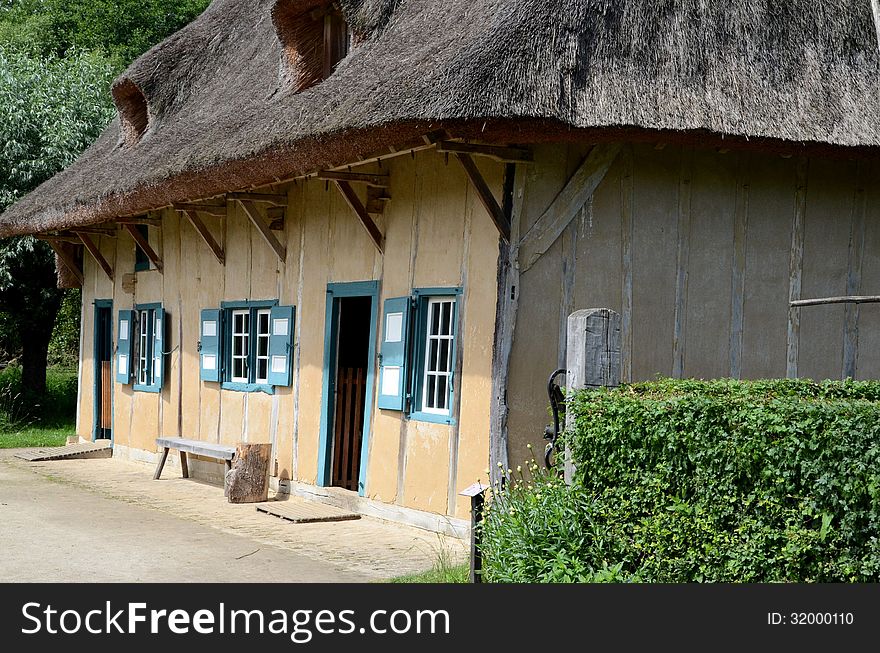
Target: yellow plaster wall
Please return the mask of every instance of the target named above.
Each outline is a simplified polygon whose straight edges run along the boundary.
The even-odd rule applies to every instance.
[[[284,232],[274,232],[287,248],[286,262],[281,263],[237,203],[229,202],[227,218],[202,217],[225,251],[227,264],[221,267],[190,223],[171,210],[152,215],[163,217],[163,229],[150,228],[151,243],[163,259],[164,271],[139,272],[133,294],[122,290],[122,277],[134,270],[134,243],[127,233],[100,242],[115,269],[115,283],[100,278],[103,273],[88,259],[85,266],[83,367],[79,432],[86,437],[92,425],[91,300],[112,297],[115,323],[118,311],[138,303],[162,302],[168,314],[170,329],[163,391],[159,394],[133,392],[130,386],[114,385],[114,434],[117,444],[153,452],[157,435],[191,437],[213,442],[273,442],[278,476],[313,483],[317,480],[324,354],[324,322],[328,283],[379,280],[380,288],[376,349],[379,353],[382,308],[386,298],[407,295],[415,287],[464,286],[459,305],[461,368],[456,374],[461,400],[455,402],[457,424],[453,426],[405,420],[399,412],[377,410],[375,384],[367,466],[367,496],[383,501],[440,513],[466,514],[466,505],[456,493],[482,475],[488,461],[488,423],[498,241],[498,232],[472,192],[459,165],[429,151],[362,169],[389,174],[391,199],[378,223],[385,236],[385,253],[380,255],[361,224],[333,186],[317,180],[299,181],[273,190],[288,193],[289,202]],[[296,306],[293,387],[277,389],[274,395],[228,391],[200,380],[198,351],[200,309],[219,307],[222,301],[272,299]],[[503,167],[494,162],[479,163],[499,199]]]

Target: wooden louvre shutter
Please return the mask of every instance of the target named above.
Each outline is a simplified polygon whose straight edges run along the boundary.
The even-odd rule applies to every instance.
[[[154,317],[153,350],[153,380],[152,385],[157,391],[162,389],[163,384],[165,357],[164,353],[166,345],[165,341],[166,325],[166,314],[164,308],[160,307],[155,309]]]
[[[118,314],[117,331],[116,372],[116,382],[123,384],[127,384],[131,383],[132,377],[132,362],[131,358],[132,346],[132,340],[134,332],[134,311],[130,310],[120,310]]]
[[[292,382],[293,338],[295,320],[295,306],[273,306],[270,312],[269,369],[268,378],[268,384],[276,386],[290,386]]]
[[[204,309],[201,311],[200,326],[200,378],[205,381],[219,382],[221,378],[221,354],[220,350],[221,334],[221,309]]]
[[[388,410],[404,410],[406,398],[407,349],[410,317],[410,296],[385,299],[382,327],[381,357],[380,362],[378,408]]]

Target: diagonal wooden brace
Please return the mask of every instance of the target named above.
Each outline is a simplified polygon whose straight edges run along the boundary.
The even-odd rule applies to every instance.
[[[140,248],[159,272],[163,273],[163,262],[156,252],[152,248],[149,243],[147,238],[144,238],[140,231],[137,229],[136,225],[126,223],[122,225],[132,237]]]
[[[335,180],[334,183],[365,229],[380,253],[383,253],[384,241],[384,237],[349,182],[345,181]]]
[[[215,239],[199,216],[196,210],[185,209],[181,211],[211,250],[215,257],[221,265],[225,265],[225,254],[222,248]]]
[[[256,228],[267,244],[272,248],[280,262],[284,263],[286,260],[286,248],[276,237],[262,216],[253,200],[237,199],[251,222]]]
[[[89,234],[82,232],[75,231],[76,234],[80,239],[85,247],[103,270],[109,279],[113,281],[114,277],[112,268],[100,251],[100,250],[91,238]]]
[[[486,209],[503,239],[509,244],[510,240],[511,226],[501,207],[498,203],[473,160],[469,154],[456,152],[455,156],[460,162],[470,182],[477,194],[481,202]]]

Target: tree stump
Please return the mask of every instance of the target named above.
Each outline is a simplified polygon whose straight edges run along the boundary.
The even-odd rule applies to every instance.
[[[225,474],[224,493],[230,503],[250,503],[267,501],[268,497],[269,473],[269,461],[271,454],[271,444],[249,444],[239,443],[230,468]]]

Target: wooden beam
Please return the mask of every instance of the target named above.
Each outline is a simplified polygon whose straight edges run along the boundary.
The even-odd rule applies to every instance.
[[[82,242],[80,238],[74,235],[52,235],[38,234],[34,236],[36,239],[46,241],[51,245],[52,242],[65,242],[78,245],[82,245]]]
[[[117,217],[115,222],[119,225],[124,225],[128,224],[133,225],[145,225],[157,227],[162,227],[162,222],[160,218],[152,218],[145,216],[129,216],[127,217]]]
[[[113,281],[114,277],[112,268],[106,260],[93,240],[92,240],[90,235],[84,232],[76,232],[85,247],[93,257],[111,281]]]
[[[492,219],[505,242],[510,242],[510,235],[511,227],[509,221],[486,183],[483,177],[470,155],[465,153],[456,153],[455,155],[462,165],[469,180],[480,200]]]
[[[151,247],[147,239],[139,232],[134,224],[125,224],[124,227],[129,233],[144,253],[159,272],[163,272],[163,262],[156,252]]]
[[[199,216],[197,211],[193,210],[187,210],[182,212],[193,227],[199,234],[211,250],[215,257],[221,265],[225,265],[225,255],[223,249],[216,241]]]
[[[823,298],[796,300],[790,301],[790,306],[795,307],[799,307],[834,304],[850,304],[873,303],[880,303],[880,296],[872,296],[839,296]]]
[[[527,149],[510,147],[465,143],[449,141],[441,141],[436,143],[436,148],[438,152],[443,153],[467,154],[488,157],[500,162],[507,163],[521,163],[533,161],[533,153]]]
[[[180,203],[174,203],[173,208],[179,212],[196,211],[210,215],[220,217],[227,215],[227,208],[226,204],[219,205],[217,204]]]
[[[322,180],[345,181],[352,183],[362,183],[372,187],[387,188],[389,184],[389,178],[388,174],[359,173],[325,170],[317,173],[316,177]]]
[[[266,194],[246,192],[232,192],[227,194],[228,199],[239,201],[262,202],[285,207],[288,203],[288,199],[287,195],[281,194]]]
[[[349,183],[345,181],[334,181],[334,183],[344,198],[356,215],[379,251],[380,253],[384,253],[384,237],[361,201]]]
[[[604,178],[621,149],[620,143],[596,144],[551,204],[526,233],[520,243],[520,258],[521,272],[525,272],[549,249],[579,212]]]
[[[257,229],[268,245],[272,248],[281,263],[286,262],[286,248],[276,237],[260,214],[255,202],[250,200],[242,199],[238,200],[251,222]]]
[[[84,274],[78,263],[66,250],[47,238],[40,238],[47,240],[50,246],[64,265],[65,265],[77,279],[81,286],[84,282]]]
[[[114,238],[117,236],[116,229],[112,227],[76,227],[76,229],[74,230],[59,232],[59,235],[64,236],[69,236],[74,235],[74,232],[84,233]]]

